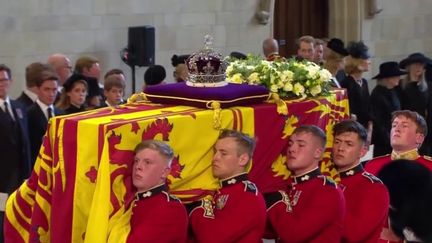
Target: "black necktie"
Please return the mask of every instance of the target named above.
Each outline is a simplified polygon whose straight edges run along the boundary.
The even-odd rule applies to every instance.
[[[5,111],[5,112],[7,116],[11,121],[12,122],[14,122],[14,120],[11,114],[9,107],[9,103],[5,101],[4,103]]]
[[[49,106],[47,110],[48,112],[48,121],[51,117],[52,119],[53,114],[52,113],[52,108],[50,107]]]

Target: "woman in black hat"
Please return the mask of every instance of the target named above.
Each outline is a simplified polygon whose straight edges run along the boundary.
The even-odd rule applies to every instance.
[[[373,90],[370,97],[371,107],[371,111],[373,123],[372,144],[374,144],[373,157],[384,155],[390,153],[392,150],[390,143],[391,120],[393,112],[401,109],[400,101],[398,94],[394,88],[400,83],[400,76],[407,73],[401,70],[400,70],[397,62],[385,62],[380,65],[379,72],[373,79],[377,79],[377,85]]]
[[[338,73],[342,71],[344,73],[345,62],[345,58],[348,54],[348,53],[344,46],[344,42],[337,38],[331,38],[324,49],[324,62],[323,67],[327,69],[332,75],[332,82],[333,80],[332,86],[340,88],[340,82],[343,79],[338,79]]]
[[[88,87],[87,83],[83,76],[79,75],[74,75],[67,79],[64,85],[63,84],[63,89],[59,100],[56,105],[56,107],[61,109],[65,111],[65,114],[70,114],[85,111],[86,107],[85,106],[86,98]]]
[[[343,80],[340,83],[342,87],[347,89],[347,91],[351,116],[366,128],[368,132],[368,142],[371,141],[373,126],[370,111],[370,95],[367,80],[362,75],[370,69],[370,56],[368,52],[368,47],[361,41],[357,42],[350,42],[347,48],[348,55],[345,60],[345,70],[347,77]]]
[[[400,96],[402,109],[405,109],[418,112],[421,115],[428,121],[428,130],[432,129],[432,119],[428,113],[432,111],[431,89],[425,79],[425,65],[432,64],[432,60],[428,58],[421,53],[413,53],[399,63],[400,68],[405,69],[408,73],[405,78],[400,81]],[[420,149],[420,153],[426,155],[432,155],[431,140],[432,136],[428,135]]]

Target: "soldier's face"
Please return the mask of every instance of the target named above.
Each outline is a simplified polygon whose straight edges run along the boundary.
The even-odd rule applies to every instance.
[[[234,138],[230,137],[226,137],[218,140],[214,147],[214,154],[212,162],[212,171],[215,178],[221,179],[225,179],[236,175],[244,172],[244,168],[247,163],[249,159],[247,153],[240,154],[238,149],[238,145]]]
[[[314,169],[318,166],[318,162],[321,157],[323,152],[323,148],[317,138],[312,135],[312,133],[306,132],[302,132],[291,135],[289,140],[287,152],[287,166],[290,171],[296,175],[300,175]]]
[[[366,154],[367,150],[366,146],[364,144],[360,139],[357,133],[351,132],[345,132],[335,136],[332,152],[333,161],[340,171],[344,171],[349,169],[356,165],[360,162],[360,158]]]
[[[152,188],[165,182],[166,178],[169,174],[170,170],[167,159],[163,156],[156,150],[148,148],[138,151],[135,156],[134,160],[132,176],[133,185],[136,187],[138,192],[146,191]]]
[[[390,136],[390,140],[392,148],[398,152],[402,152],[414,149],[419,147],[424,139],[424,135],[417,132],[417,126],[415,122],[408,118],[404,116],[398,116],[393,120],[392,125]]]

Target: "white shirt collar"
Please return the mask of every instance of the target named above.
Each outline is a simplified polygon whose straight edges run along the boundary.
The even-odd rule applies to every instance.
[[[28,89],[25,89],[23,92],[34,102],[36,101],[38,96],[36,96],[38,95]]]
[[[3,111],[5,110],[5,106],[4,104],[6,101],[9,105],[10,110],[11,108],[10,101],[9,97],[5,97],[7,98],[5,99],[0,98],[0,104]]]
[[[15,115],[13,113],[12,109],[13,109],[11,105],[10,99],[9,97],[5,97],[7,98],[5,99],[0,98],[0,106],[3,111],[5,111],[5,103],[6,101],[9,105],[8,104],[9,108],[9,113],[13,120],[14,119],[15,121]]]
[[[47,112],[48,107],[51,107],[53,114],[54,115],[55,115],[54,110],[54,109],[53,105],[50,105],[48,106],[42,102],[38,99],[36,99],[36,102],[39,106],[43,112],[47,120],[48,120],[48,110]]]

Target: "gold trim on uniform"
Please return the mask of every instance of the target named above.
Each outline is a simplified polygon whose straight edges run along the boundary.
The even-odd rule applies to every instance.
[[[209,198],[206,198],[202,199],[202,205],[201,205],[204,210],[203,216],[207,218],[213,218],[215,217],[213,209],[213,205],[212,200],[209,199]]]
[[[398,153],[394,151],[392,151],[391,155],[391,159],[394,160],[400,159],[415,160],[420,156],[417,149],[413,149],[402,153]]]
[[[216,200],[216,208],[220,210],[223,209],[226,204],[229,197],[229,195],[227,194],[222,194],[224,195],[219,195]]]

